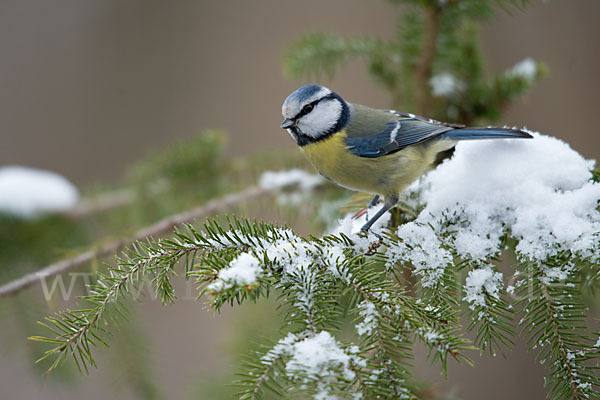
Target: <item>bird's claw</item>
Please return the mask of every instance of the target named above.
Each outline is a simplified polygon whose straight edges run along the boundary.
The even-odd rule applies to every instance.
[[[383,240],[382,236],[374,232],[369,230],[369,228],[365,229],[363,228],[362,227],[360,232],[365,234],[368,237],[369,232],[376,237],[379,241]]]
[[[358,219],[367,213],[367,208],[360,209],[357,213],[352,216],[352,219]]]

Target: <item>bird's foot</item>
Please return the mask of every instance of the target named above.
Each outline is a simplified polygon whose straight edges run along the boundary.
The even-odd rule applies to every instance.
[[[372,231],[370,231],[370,227],[367,227],[363,226],[360,231],[360,232],[365,234],[368,238],[369,233],[370,233],[376,237],[379,241],[383,240],[382,236]]]
[[[364,215],[366,214],[366,221],[368,221],[369,217],[368,213],[370,208],[374,207],[378,204],[380,197],[379,195],[375,195],[366,207],[361,209],[357,213],[352,216],[353,219],[358,219]]]
[[[352,216],[352,219],[358,219],[367,213],[367,208],[364,208],[360,210]]]

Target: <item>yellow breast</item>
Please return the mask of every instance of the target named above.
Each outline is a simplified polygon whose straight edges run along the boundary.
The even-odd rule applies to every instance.
[[[392,154],[375,158],[366,158],[355,155],[347,149],[346,141],[347,135],[343,130],[323,140],[302,146],[301,150],[319,172],[326,177],[340,185],[353,190],[383,195],[387,196],[400,193],[404,188],[426,172],[434,160],[438,150],[428,145],[421,145],[411,146]]]

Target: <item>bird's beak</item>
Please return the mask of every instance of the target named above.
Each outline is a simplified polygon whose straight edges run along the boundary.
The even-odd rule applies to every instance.
[[[291,119],[285,118],[281,125],[281,128],[286,129],[291,127],[295,125],[295,122]]]

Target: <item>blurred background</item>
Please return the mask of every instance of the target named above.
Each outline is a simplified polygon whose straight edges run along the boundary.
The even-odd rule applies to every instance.
[[[131,1],[89,0],[69,1],[3,0],[0,4],[0,159],[3,164],[18,164],[55,170],[79,184],[121,178],[125,166],[148,151],[208,128],[224,129],[230,136],[228,150],[233,156],[268,147],[293,146],[287,135],[279,129],[281,101],[304,81],[291,81],[282,75],[282,56],[292,41],[302,34],[319,31],[351,35],[373,34],[384,38],[394,35],[396,14],[391,5],[383,1],[339,0],[295,2],[267,1],[180,1],[174,4],[157,0]],[[596,0],[559,1],[551,0],[512,15],[502,14],[482,27],[482,43],[490,71],[500,71],[527,57],[547,62],[551,75],[524,99],[511,107],[503,121],[566,139],[588,158],[599,157],[593,130],[600,122],[597,97],[600,60],[599,28],[596,20],[600,7]],[[329,81],[322,81],[351,101],[379,107],[388,107],[388,99],[368,78],[362,63],[356,62]]]
[[[306,0],[299,2],[271,0],[240,1],[80,0],[0,0],[0,166],[19,165],[51,170],[62,174],[85,193],[127,181],[131,165],[181,140],[189,139],[208,128],[226,132],[226,138],[208,143],[223,149],[222,162],[233,168],[231,161],[260,152],[275,159],[282,148],[294,155],[295,144],[279,127],[281,102],[291,91],[310,80],[285,77],[282,61],[292,42],[304,34],[318,31],[350,36],[373,35],[385,38],[395,35],[397,12],[385,1],[345,0]],[[280,320],[273,320],[273,305],[266,302],[214,316],[190,295],[167,308],[152,300],[136,308],[133,327],[123,329],[123,337],[135,338],[98,352],[100,365],[83,378],[75,371],[45,376],[31,366],[40,350],[26,341],[36,319],[65,305],[45,303],[37,285],[13,298],[0,298],[0,385],[3,399],[121,398],[224,398],[233,391],[223,388],[246,345],[235,334],[248,330],[265,336],[278,329]],[[505,70],[527,57],[546,63],[549,73],[536,87],[506,109],[500,123],[525,127],[563,139],[587,158],[600,158],[598,97],[600,61],[600,4],[597,0],[541,1],[522,11],[500,12],[496,18],[481,24],[481,43],[489,74]],[[542,369],[522,344],[504,357],[477,359],[477,368],[451,366],[448,381],[418,356],[419,378],[460,399],[545,398]],[[330,79],[319,80],[350,101],[382,108],[390,107],[388,96],[370,79],[363,63],[355,60]],[[42,266],[84,245],[75,238],[71,247],[61,243],[60,251],[0,265],[6,279]],[[305,232],[310,229],[299,215],[271,209],[268,199],[253,206],[241,207],[238,212],[285,222]],[[120,221],[153,221],[147,216],[138,218],[131,209],[100,229],[105,234]],[[14,233],[1,235],[0,260],[7,262]],[[156,217],[178,209],[154,205]],[[103,237],[87,225],[83,237]],[[58,227],[73,234],[71,225],[52,221]],[[306,165],[300,159],[273,163]],[[176,288],[184,293],[195,285],[188,283]],[[126,363],[127,350],[141,346]],[[16,227],[14,220],[3,219],[4,226]],[[33,227],[23,240],[36,237]],[[150,157],[150,166],[160,162]],[[135,339],[143,331],[143,341]]]

